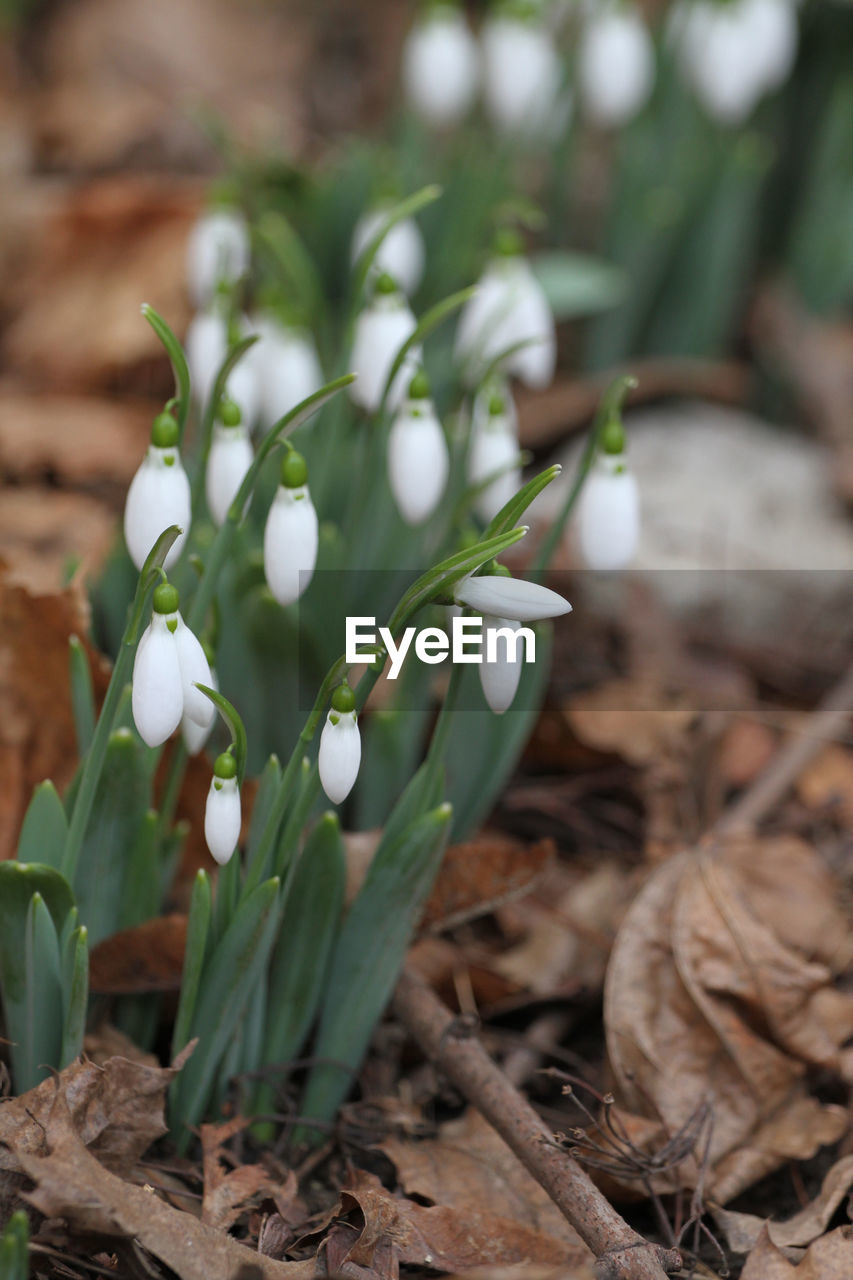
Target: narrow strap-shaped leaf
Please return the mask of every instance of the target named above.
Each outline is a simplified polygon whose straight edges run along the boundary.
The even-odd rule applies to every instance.
[[[29,1090],[50,1074],[50,1069],[60,1065],[63,1020],[61,968],[57,928],[41,893],[32,894],[27,913],[24,935],[25,999],[25,1017],[12,1053],[16,1087],[20,1093]]]
[[[78,636],[72,635],[69,639],[69,662],[72,709],[78,750],[78,755],[82,758],[90,746],[94,733],[96,716],[91,671],[86,651]]]
[[[266,249],[278,268],[287,286],[287,293],[300,302],[304,318],[310,324],[316,323],[322,306],[323,298],[323,288],[312,256],[291,224],[279,210],[264,213],[256,226],[255,235],[262,247]]]
[[[52,782],[48,780],[38,785],[34,790],[32,798],[26,812],[18,844],[17,856],[19,863],[39,863],[54,867],[59,870],[67,836],[68,825],[63,804]]]
[[[28,1280],[29,1272],[29,1223],[27,1215],[23,1210],[16,1210],[10,1217],[0,1236],[0,1277],[4,1280]]]
[[[141,306],[142,313],[162,343],[171,361],[175,380],[178,403],[178,411],[177,415],[181,441],[189,412],[191,389],[189,367],[181,344],[170,327],[153,307],[146,303]]]
[[[87,931],[84,925],[72,933],[66,950],[63,955],[62,992],[63,996],[63,1032],[59,1067],[63,1068],[75,1060],[82,1053],[88,1000],[89,972],[89,953]]]
[[[555,464],[531,479],[505,504],[492,520],[485,531],[484,538],[491,538],[517,526],[519,521],[529,506],[550,483],[561,474],[562,468],[559,464]]]
[[[204,870],[200,869],[196,875],[191,898],[178,1009],[174,1026],[171,1052],[173,1060],[185,1046],[188,1040],[206,956],[212,909],[212,896],[209,878]]]
[[[214,947],[219,943],[233,919],[241,896],[246,897],[241,888],[242,870],[239,854],[235,852],[228,862],[218,870],[213,908],[211,942]]]
[[[266,822],[272,810],[282,773],[281,765],[277,756],[273,754],[269,758],[261,774],[253,806],[246,845],[247,861],[251,861],[251,857],[258,845]]]
[[[242,787],[245,776],[247,749],[247,740],[245,728],[242,720],[232,703],[216,690],[196,681],[196,687],[212,702],[227,724],[231,734],[237,771],[238,786]]]

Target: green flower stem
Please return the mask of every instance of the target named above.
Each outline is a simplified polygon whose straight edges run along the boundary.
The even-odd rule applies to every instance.
[[[188,760],[188,753],[182,737],[176,743],[170,758],[165,782],[162,789],[159,807],[159,820],[161,833],[163,837],[173,824],[179,796]]]
[[[225,391],[228,378],[234,367],[248,350],[259,340],[259,335],[251,335],[241,340],[230,349],[219,371],[202,415],[199,453],[191,487],[191,508],[194,513],[198,513],[205,481],[205,474],[212,443],[214,425],[217,411]]]
[[[151,305],[146,303],[141,306],[142,314],[159,338],[171,360],[175,381],[177,395],[170,405],[174,403],[179,427],[179,445],[182,444],[190,406],[191,391],[189,370],[183,348],[168,324]]]
[[[148,594],[160,573],[163,560],[180,532],[177,526],[172,526],[161,534],[148,556],[139,577],[135,596],[101,711],[83,767],[62,856],[61,870],[68,882],[73,885],[83,840],[103,768],[113,724],[126,686],[132,673],[132,665],[143,611]]]
[[[618,378],[608,387],[602,398],[576,471],[574,480],[561,509],[541,543],[530,569],[531,580],[540,581],[547,569],[562,536],[567,522],[576,504],[596,457],[604,429],[612,416],[620,412],[626,395],[638,385],[634,376],[626,375]]]

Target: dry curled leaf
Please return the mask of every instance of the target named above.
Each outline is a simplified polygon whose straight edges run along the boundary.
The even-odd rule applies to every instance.
[[[811,1063],[847,1077],[850,1065],[842,1046],[853,1031],[853,998],[834,987],[834,978],[851,963],[850,924],[839,905],[837,887],[816,853],[792,838],[733,843],[713,852],[681,854],[653,874],[627,913],[614,946],[606,983],[605,1016],[608,1050],[622,1105],[657,1128],[657,1137],[645,1133],[646,1149],[660,1147],[705,1106],[711,1110],[706,1189],[721,1204],[787,1159],[810,1157],[822,1144],[839,1139],[849,1122],[841,1108],[824,1106],[808,1094],[804,1074]],[[688,1181],[698,1178],[697,1163],[688,1159],[680,1173]]]
[[[564,708],[564,713],[572,729],[583,743],[600,751],[617,754],[631,765],[642,766],[652,763],[659,757],[680,749],[687,731],[695,716],[695,710],[678,697],[667,698],[658,683],[624,679],[609,681],[574,697]]]
[[[225,1232],[246,1212],[264,1198],[274,1199],[281,1209],[295,1197],[297,1187],[296,1178],[291,1170],[284,1186],[263,1165],[239,1165],[227,1172],[222,1157],[224,1145],[251,1122],[247,1118],[238,1117],[222,1125],[203,1124],[200,1131],[203,1159],[204,1190],[201,1213],[202,1222]]]
[[[853,1227],[841,1227],[815,1241],[807,1250],[798,1265],[794,1266],[774,1243],[773,1244],[766,1226],[746,1261],[741,1274],[741,1280],[849,1280],[853,1272]]]
[[[821,1236],[835,1212],[853,1184],[853,1156],[847,1155],[837,1161],[825,1176],[820,1192],[817,1197],[793,1217],[781,1222],[771,1221],[766,1223],[767,1234],[772,1242],[781,1249],[808,1245]],[[765,1220],[755,1215],[714,1208],[712,1212],[716,1222],[725,1235],[729,1248],[736,1253],[747,1253],[756,1245],[765,1227]]]
[[[106,938],[93,949],[90,956],[90,989],[97,994],[134,994],[180,990],[187,931],[187,915],[175,913],[160,916]]]
[[[490,912],[500,905],[527,892],[540,878],[554,857],[555,849],[553,841],[546,839],[529,845],[495,833],[488,833],[472,841],[448,847],[421,923],[421,931],[436,931],[452,928],[459,924]]]

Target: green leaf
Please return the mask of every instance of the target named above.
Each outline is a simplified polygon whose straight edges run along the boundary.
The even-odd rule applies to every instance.
[[[255,234],[262,247],[266,248],[282,275],[286,288],[287,297],[301,303],[302,318],[312,325],[316,322],[322,308],[323,298],[323,288],[312,257],[291,224],[278,209],[262,215],[256,227]]]
[[[217,1076],[218,1069],[255,984],[260,981],[270,951],[277,914],[276,910],[280,881],[275,877],[259,886],[239,907],[204,969],[189,1038],[198,1037],[199,1043],[177,1081],[173,1107],[175,1120],[185,1126],[192,1126],[203,1116]]]
[[[212,896],[209,876],[201,868],[197,873],[191,897],[179,1003],[173,1031],[171,1050],[173,1060],[189,1041],[189,1030],[192,1022],[207,950],[212,909]]]
[[[69,661],[72,708],[77,742],[78,754],[82,758],[90,747],[94,733],[96,717],[91,672],[88,657],[81,641],[75,634],[69,638]]]
[[[535,499],[555,478],[561,474],[562,468],[559,464],[555,464],[532,479],[515,494],[496,515],[486,529],[483,536],[486,539],[497,536],[515,527],[527,509]]]
[[[171,361],[174,375],[178,402],[178,422],[182,441],[189,411],[191,391],[189,368],[183,349],[174,333],[166,322],[153,307],[146,303],[141,306],[142,313],[162,343]]]
[[[448,838],[452,811],[449,805],[443,805],[410,825],[399,838],[382,842],[370,866],[365,882],[346,918],[334,950],[314,1054],[317,1060],[309,1075],[302,1110],[304,1117],[329,1122],[349,1089],[367,1049],[373,1031],[391,995],[416,926],[438,870]],[[306,1135],[294,1134],[294,1142]]]
[[[260,777],[251,817],[246,845],[247,863],[251,861],[252,856],[259,844],[262,832],[274,805],[278,787],[281,781],[282,771],[280,761],[274,753],[269,758]]]
[[[413,348],[422,344],[433,330],[447,317],[469,300],[476,292],[476,286],[471,286],[453,294],[434,305],[430,310],[425,313],[410,336],[404,342],[396,353],[388,374],[376,416],[381,417],[395,379],[408,354]]]
[[[89,959],[87,929],[83,926],[73,930],[63,951],[62,965],[63,1029],[59,1067],[63,1068],[75,1060],[82,1052],[88,1003]]]
[[[59,1068],[62,1048],[62,977],[57,926],[40,892],[34,892],[29,902],[24,927],[24,954],[25,988],[23,1021],[13,1036],[12,1058],[16,1088],[20,1093],[32,1088],[50,1075],[50,1068]]]
[[[235,852],[228,862],[218,869],[211,927],[211,942],[213,946],[218,945],[235,916],[241,898],[246,896],[241,885],[242,873],[240,856]]]
[[[52,782],[47,780],[36,787],[24,818],[18,845],[17,858],[20,863],[39,863],[53,867],[59,870],[67,836],[68,825],[63,804]]]
[[[532,269],[543,289],[555,318],[558,322],[594,314],[619,305],[625,299],[627,292],[627,281],[623,270],[590,256],[560,251],[535,254],[530,261]]]
[[[32,896],[38,892],[49,910],[58,933],[62,931],[65,921],[74,907],[73,895],[66,879],[53,867],[34,863],[22,864],[17,861],[0,862],[0,985],[6,1017],[6,1024],[11,1036],[11,1023],[19,1014],[24,1002],[26,980],[24,960],[24,941],[26,916]]]
[[[29,1272],[29,1223],[26,1211],[16,1210],[10,1217],[0,1237],[0,1277],[4,1280],[28,1280]]]
[[[160,876],[162,857],[160,819],[156,811],[149,809],[142,818],[130,845],[126,856],[118,919],[114,931],[126,930],[140,924],[158,914],[164,894]]]

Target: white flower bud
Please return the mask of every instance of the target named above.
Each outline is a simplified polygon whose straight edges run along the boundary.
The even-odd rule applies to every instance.
[[[181,671],[175,637],[169,627],[169,615],[154,612],[150,623],[140,639],[135,657],[132,681],[132,712],[135,725],[144,742],[150,747],[156,747],[165,742],[180,723],[183,712],[183,688]]]
[[[514,406],[508,392],[501,396],[478,395],[474,408],[470,448],[467,461],[467,480],[472,487],[483,486],[475,497],[474,508],[484,523],[489,523],[521,487],[522,478],[520,460],[520,450]]]
[[[601,454],[586,480],[579,501],[577,516],[577,530],[581,553],[588,567],[597,570],[615,570],[627,567],[635,558],[639,537],[640,520],[639,493],[635,477],[625,468],[624,455]]]
[[[352,369],[358,376],[348,389],[354,402],[369,412],[374,412],[379,408],[383,392],[394,361],[403,345],[416,329],[416,319],[400,293],[391,294],[379,293],[357,318],[350,364]],[[420,360],[420,349],[416,348],[409,352],[393,382],[386,406],[393,411],[399,404]]]
[[[212,300],[220,283],[231,285],[241,278],[248,269],[250,257],[250,244],[245,219],[237,211],[222,209],[205,214],[197,221],[190,234],[187,250],[187,276],[189,292],[195,306],[205,306]]]
[[[188,756],[196,756],[201,752],[209,739],[215,719],[215,713],[210,719],[206,726],[200,725],[188,715],[185,708],[181,722],[181,733]],[[219,690],[218,678],[215,669],[210,668],[210,679],[206,682],[209,687],[217,691]],[[208,701],[208,705],[213,709],[213,704]]]
[[[626,123],[641,110],[650,97],[654,83],[654,49],[650,34],[640,16],[632,7],[618,7],[604,10],[586,24],[580,42],[578,68],[580,89],[587,114],[597,124],[603,127],[617,127]]]
[[[496,649],[496,657],[494,663],[487,660],[488,648],[478,669],[482,688],[488,705],[495,714],[503,714],[509,709],[516,695],[522,671],[524,652],[523,644],[512,641],[502,632],[517,632],[522,624],[517,620],[485,615],[483,619],[484,640],[487,645],[490,633]]]
[[[397,282],[405,294],[411,296],[417,288],[423,276],[425,260],[425,249],[423,239],[417,224],[413,218],[406,218],[396,223],[384,237],[371,268],[374,275],[386,272]],[[351,261],[353,265],[379,232],[387,218],[390,206],[366,212],[359,220],[354,229],[351,252]]]
[[[316,563],[318,547],[318,519],[307,485],[295,488],[279,485],[267,519],[264,535],[264,564],[266,579],[273,596],[284,607],[300,598],[309,585]]]
[[[218,307],[195,314],[186,333],[185,346],[193,396],[199,408],[205,407],[213,391],[216,378],[228,352],[228,327],[226,318]],[[240,407],[243,421],[250,428],[258,417],[259,392],[250,349],[231,372],[226,382],[225,395]],[[249,322],[244,321],[242,328],[246,330]]]
[[[259,340],[245,357],[254,376],[258,394],[260,423],[266,431],[299,404],[323,386],[323,376],[314,341],[307,331],[285,326],[273,317],[259,317],[250,322],[251,332],[259,334]]]
[[[332,709],[329,713],[321,735],[318,759],[319,774],[323,789],[331,802],[335,804],[341,804],[349,794],[357,778],[361,756],[361,740],[355,711],[339,712]]]
[[[205,839],[211,854],[219,865],[225,865],[233,855],[239,840],[242,821],[240,789],[236,777],[223,778],[214,773],[206,800],[204,825]]]
[[[437,6],[416,23],[407,36],[403,50],[403,82],[406,98],[414,110],[427,124],[437,128],[446,128],[460,121],[473,104],[479,81],[479,57],[477,44],[462,13],[458,9],[447,6]]]
[[[183,531],[167,553],[164,563],[166,570],[178,559],[191,524],[191,494],[189,482],[182,465],[177,447],[159,448],[151,444],[129,487],[124,514],[124,534],[129,553],[136,568],[140,571],[153,546],[165,529],[176,525]]]
[[[572,607],[564,598],[553,591],[535,583],[502,575],[484,575],[465,579],[455,587],[454,597],[457,602],[483,615],[488,614],[521,622],[530,622],[563,615],[571,611]]]
[[[478,282],[477,291],[462,309],[455,339],[455,357],[464,366],[466,381],[473,386],[479,382],[486,368],[502,353],[516,347],[502,362],[503,373],[515,375],[531,388],[542,389],[553,379],[556,356],[556,336],[554,319],[544,292],[527,261],[518,253],[495,258]]]
[[[214,429],[205,477],[205,489],[208,508],[217,527],[224,523],[227,513],[252,462],[253,456],[247,428],[242,423],[234,427],[228,427],[217,424]]]
[[[796,57],[798,42],[798,23],[795,0],[743,0],[747,22],[765,91],[776,89],[785,82],[793,67]]]
[[[549,30],[538,23],[506,16],[487,19],[482,32],[483,82],[485,103],[489,116],[496,127],[507,133],[530,135],[550,129],[563,77],[562,63]]]
[[[396,503],[404,520],[411,526],[420,525],[434,512],[444,492],[449,472],[449,458],[445,435],[430,399],[406,401],[397,414],[390,430],[388,445],[388,469],[390,486]]]

